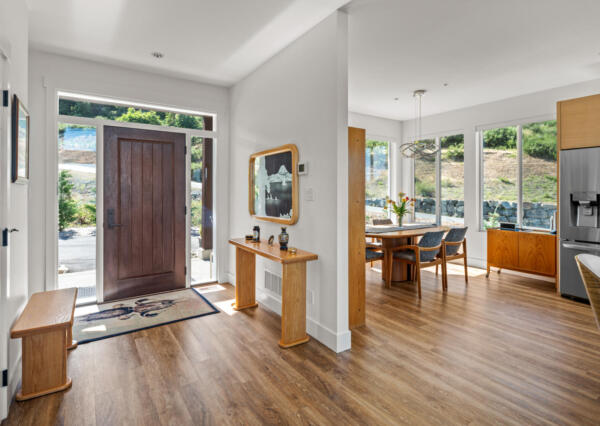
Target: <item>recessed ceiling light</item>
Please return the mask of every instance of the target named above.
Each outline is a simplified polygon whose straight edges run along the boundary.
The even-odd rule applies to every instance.
[[[397,101],[400,99],[397,97],[395,97],[394,100]]]
[[[446,82],[442,84],[444,85],[442,86],[447,87],[448,85],[448,83]]]
[[[155,52],[151,52],[151,55],[155,58],[160,59],[164,57],[164,55],[163,53],[158,51],[153,51]]]

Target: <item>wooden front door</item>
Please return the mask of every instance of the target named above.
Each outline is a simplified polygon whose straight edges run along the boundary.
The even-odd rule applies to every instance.
[[[181,288],[186,286],[185,229],[186,217],[185,134],[109,126],[104,126],[104,297],[106,301]]]

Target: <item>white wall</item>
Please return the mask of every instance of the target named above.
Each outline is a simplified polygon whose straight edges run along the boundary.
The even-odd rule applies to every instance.
[[[2,366],[7,361],[9,380],[8,398],[14,394],[21,375],[20,363],[21,351],[20,340],[13,340],[4,335],[4,330],[9,330],[24,306],[28,290],[28,253],[27,249],[28,235],[28,185],[8,183],[5,196],[0,201],[8,212],[4,223],[0,223],[0,228],[17,228],[19,232],[11,234],[8,247],[0,249],[7,260],[6,271],[7,285],[0,287],[0,318],[5,328],[0,327],[0,338],[9,341],[0,343]],[[3,65],[5,83],[1,89],[9,89],[11,98],[14,93],[26,104],[28,99],[28,12],[25,0],[1,0],[0,5],[0,45],[10,59]],[[4,152],[9,153],[5,158],[0,158],[3,164],[0,168],[2,172],[10,173],[10,151],[9,147]],[[7,110],[1,127],[2,132],[11,132],[8,125],[9,110]],[[8,401],[1,401],[0,414],[4,413]],[[10,137],[5,136],[0,141],[9,145]],[[3,352],[8,345],[8,353]],[[32,116],[33,121],[37,118]]]
[[[33,138],[31,149],[31,214],[29,220],[31,234],[29,255],[32,260],[30,267],[30,292],[52,289],[56,272],[53,260],[56,256],[56,240],[50,236],[56,229],[56,216],[50,211],[46,211],[47,199],[56,197],[56,178],[57,138],[55,128],[57,110],[56,91],[64,91],[101,96],[171,107],[176,107],[217,114],[216,172],[215,214],[218,272],[220,279],[226,278],[228,250],[227,246],[228,214],[229,144],[228,89],[105,64],[37,51],[31,51],[29,76],[31,113],[37,118],[32,121],[31,133]]]
[[[431,116],[424,117],[422,121],[422,131],[424,136],[465,133],[465,224],[470,227],[467,235],[469,247],[469,263],[475,266],[484,266],[486,261],[486,233],[479,230],[478,216],[479,208],[478,200],[479,196],[479,167],[477,153],[476,129],[485,126],[494,125],[503,126],[515,121],[552,119],[556,118],[556,101],[600,93],[600,79],[587,82],[563,87],[521,96]],[[406,142],[414,133],[414,121],[406,121],[403,128]],[[412,185],[410,174],[406,175],[404,186],[409,189]]]
[[[347,235],[347,16],[341,12],[336,12],[278,54],[249,76],[234,86],[231,92],[230,237],[240,237],[251,232],[253,225],[259,224],[263,238],[280,233],[280,226],[274,223],[253,220],[248,211],[248,158],[252,153],[290,143],[297,144],[300,161],[309,161],[309,173],[299,179],[300,193],[299,221],[288,229],[290,244],[318,254],[320,260],[307,263],[307,294],[314,294],[314,304],[307,298],[307,329],[309,334],[335,351],[341,351],[350,348],[350,333],[348,328]],[[264,290],[264,268],[281,275],[281,266],[265,259],[257,259],[257,292],[261,301],[275,311],[280,311],[280,299]],[[229,266],[231,282],[235,282],[235,253],[232,247]],[[314,201],[305,201],[305,192],[309,189],[314,190]]]
[[[362,114],[354,112],[349,112],[348,117],[350,127],[365,128],[367,139],[386,141],[390,142],[390,194],[395,198],[395,194],[401,191],[407,192],[402,186],[404,169],[402,159],[400,155],[399,147],[402,142],[402,134],[403,128],[402,121]]]

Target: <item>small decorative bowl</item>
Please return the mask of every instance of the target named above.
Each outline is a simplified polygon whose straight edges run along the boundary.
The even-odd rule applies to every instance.
[[[295,254],[297,253],[297,249],[294,247],[290,247],[289,246],[288,251],[291,254]]]

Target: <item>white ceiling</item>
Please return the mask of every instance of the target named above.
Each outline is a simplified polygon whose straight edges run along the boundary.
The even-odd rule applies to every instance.
[[[428,115],[593,79],[600,78],[600,0],[355,0],[345,8],[349,14],[349,106],[351,111],[398,119],[414,118],[414,104],[412,93],[416,88],[429,90],[423,99],[423,114]]]
[[[33,47],[38,49],[143,69],[216,84],[230,85],[238,81],[345,3],[349,0],[50,0],[29,0],[30,12],[30,41]],[[150,55],[154,50],[164,53],[164,59],[155,59]]]
[[[429,115],[600,77],[600,0],[354,0],[344,8],[349,13],[349,106],[351,111],[398,119],[414,118],[413,89],[427,89],[422,114]],[[227,86],[238,81],[349,0],[30,0],[30,39],[32,46],[39,49],[102,61]],[[150,55],[154,50],[164,53],[164,59],[155,59]]]

